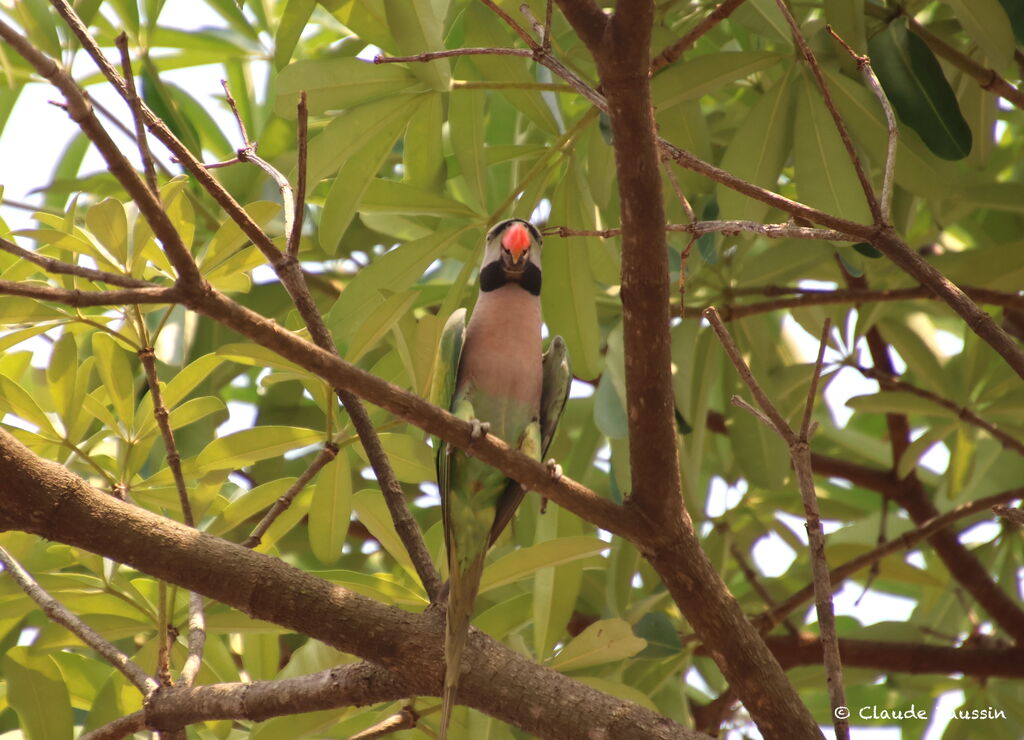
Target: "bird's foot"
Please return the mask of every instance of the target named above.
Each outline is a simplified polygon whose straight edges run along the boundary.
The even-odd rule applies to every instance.
[[[557,482],[561,480],[563,476],[563,471],[562,466],[554,459],[552,458],[546,461],[545,465],[552,479]]]
[[[478,419],[474,418],[470,420],[471,428],[472,426],[470,434],[471,441],[476,441],[482,439],[489,432],[490,426],[490,422],[482,422]]]

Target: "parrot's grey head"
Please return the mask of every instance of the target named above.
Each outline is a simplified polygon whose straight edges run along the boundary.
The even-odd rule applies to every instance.
[[[542,239],[538,230],[529,222],[519,219],[509,219],[496,224],[487,234],[480,276],[480,289],[485,292],[498,288],[510,282],[515,282],[534,295],[539,295],[541,287],[541,254]]]

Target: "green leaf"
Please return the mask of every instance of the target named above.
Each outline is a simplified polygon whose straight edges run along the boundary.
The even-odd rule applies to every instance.
[[[405,482],[414,483],[433,480],[435,476],[433,454],[432,450],[420,438],[400,433],[382,433],[378,437],[391,463],[397,478]],[[353,449],[364,462],[370,464],[362,445],[356,445]]]
[[[896,467],[896,474],[898,479],[903,479],[913,470],[917,467],[921,457],[933,446],[942,441],[956,429],[956,423],[949,423],[931,428],[908,445],[901,455]]]
[[[8,649],[3,659],[3,672],[7,682],[7,702],[17,712],[21,728],[30,740],[72,740],[74,727],[70,696],[56,662],[48,655],[32,655],[28,647],[19,646]]]
[[[948,409],[926,398],[906,392],[892,391],[885,391],[874,394],[851,397],[845,405],[855,410],[862,412],[920,414],[936,417],[954,419],[960,415],[954,410]]]
[[[428,602],[423,594],[412,590],[399,581],[401,580],[388,573],[363,573],[349,570],[335,569],[323,571],[312,571],[312,574],[343,586],[355,592],[388,604],[412,607],[424,607]],[[374,493],[379,497],[379,493]]]
[[[601,620],[592,624],[568,643],[549,664],[552,669],[565,672],[625,659],[637,654],[647,646],[647,641],[635,636],[629,623],[619,618]]]
[[[358,208],[360,213],[388,213],[410,215],[476,217],[475,212],[463,203],[446,197],[431,190],[425,189],[400,181],[377,178],[370,183]],[[410,122],[410,127],[421,117],[417,115]],[[408,152],[408,140],[405,145]]]
[[[410,311],[420,294],[418,290],[407,290],[387,297],[367,315],[364,321],[353,334],[349,342],[345,357],[348,362],[355,364],[383,338],[395,325],[398,321]]]
[[[470,228],[482,233],[481,225],[466,224],[456,228],[438,230],[425,237],[401,245],[376,259],[351,281],[326,316],[326,322],[333,332],[335,327],[344,325],[384,288],[393,291],[402,291],[414,284],[433,261],[442,257]]]
[[[513,46],[515,37],[498,17],[481,3],[469,3],[464,13],[465,45],[476,47],[508,47]],[[532,62],[522,57],[502,55],[475,56],[471,65],[480,73],[482,80],[516,83],[525,86],[537,82],[530,69]],[[514,85],[500,89],[500,94],[508,100],[514,110],[519,111],[535,125],[549,134],[556,135],[561,131],[551,109],[537,90],[516,89]]]
[[[558,641],[563,639],[566,627],[575,609],[582,582],[583,564],[577,559],[560,565],[551,564],[538,570],[534,577],[534,602],[533,606],[534,626],[533,644],[535,657],[540,660],[546,659]],[[579,535],[582,531],[582,521],[563,509],[559,507],[538,519],[535,536],[537,544],[569,536]]]
[[[771,67],[782,59],[782,55],[772,52],[753,51],[749,52],[718,52],[687,58],[684,63],[678,63],[666,68],[651,81],[651,93],[653,101],[660,111],[688,100],[694,100],[724,88],[733,82]]]
[[[43,410],[32,396],[17,383],[4,375],[0,373],[0,409],[14,414],[38,427],[41,435],[55,440],[60,438]]]
[[[805,76],[798,86],[794,146],[794,169],[798,195],[801,201],[826,212],[860,223],[871,223],[872,219],[865,195],[852,163],[832,118],[824,104],[815,85]]]
[[[541,293],[544,316],[552,334],[563,336],[569,349],[575,375],[583,379],[594,379],[601,373],[600,332],[597,316],[595,283],[592,275],[588,252],[574,239],[548,240],[543,250],[543,263],[545,286],[557,286],[557,291],[547,287]],[[570,175],[560,180],[552,197],[551,223],[572,223],[570,216],[576,178]]]
[[[277,674],[281,655],[280,640],[278,635],[273,633],[245,633],[241,635],[242,644],[241,657],[243,667],[251,680],[266,680],[273,679]]]
[[[755,34],[776,44],[782,44],[788,47],[792,47],[792,36],[788,24],[780,12],[774,0],[747,0],[738,7],[732,15],[730,20],[748,29]]]
[[[665,613],[660,611],[646,613],[634,627],[634,633],[647,641],[647,645],[641,657],[648,658],[663,658],[678,654],[682,649],[682,643],[677,628]]]
[[[866,88],[843,75],[826,67],[824,72],[837,107],[848,125],[855,142],[863,146],[871,160],[880,164],[885,161],[888,133],[884,115],[877,99]],[[916,194],[931,198],[948,198],[960,188],[962,177],[957,168],[934,156],[913,131],[902,131],[897,141],[896,166],[894,176],[896,183]]]
[[[207,471],[242,468],[260,460],[279,456],[286,452],[320,442],[323,438],[323,432],[311,429],[286,426],[277,426],[265,425],[239,431],[213,441],[205,447],[198,457],[197,464],[200,470]]]
[[[999,0],[999,1],[1009,18],[1014,34],[1016,40],[1018,44],[1024,45],[1024,0]]]
[[[863,55],[867,50],[867,45],[864,10],[865,0],[824,0],[825,19],[833,27],[840,37],[858,53]],[[850,60],[851,68],[854,63]],[[843,54],[841,58],[847,56]]]
[[[77,345],[74,334],[65,331],[53,347],[46,374],[52,401],[66,428],[70,427],[70,423],[81,410],[81,400],[78,389],[78,376],[79,362]]]
[[[342,238],[357,210],[364,193],[381,168],[418,105],[418,101],[414,97],[408,105],[397,110],[393,116],[377,121],[370,131],[371,135],[367,135],[362,138],[358,149],[352,149],[348,157],[341,166],[325,200],[320,226],[319,238],[321,246],[329,253],[336,254]]]
[[[310,506],[308,532],[311,549],[318,560],[326,565],[332,564],[340,558],[347,533],[351,514],[351,472],[346,451],[342,450],[333,461],[324,467],[319,474]]]
[[[414,55],[429,51],[436,51],[444,48],[442,20],[435,15],[435,4],[428,0],[387,0],[384,4],[388,26],[396,42],[401,55]],[[440,92],[447,92],[451,82],[451,69],[448,59],[443,58],[424,63],[411,64],[412,73],[431,89]]]
[[[599,553],[610,548],[608,543],[591,536],[568,536],[545,541],[528,547],[516,550],[498,559],[486,567],[482,576],[479,589],[481,593],[517,582],[526,578],[545,567],[552,567],[576,561]]]
[[[209,533],[218,536],[222,536],[246,520],[269,507],[288,490],[295,480],[292,476],[275,480],[255,487],[237,496],[216,518],[205,530]]]
[[[415,570],[407,552],[399,537],[395,528],[382,493],[377,489],[363,489],[354,494],[352,498],[352,506],[360,522],[364,524],[373,536],[390,555],[409,573],[415,575]]]
[[[734,136],[722,160],[722,168],[751,183],[774,191],[780,170],[791,150],[794,108],[792,75],[791,71],[763,95],[754,106]],[[769,206],[719,184],[717,198],[722,218],[762,221],[769,211]]]
[[[404,182],[427,191],[439,192],[443,189],[446,177],[446,167],[443,144],[444,108],[441,94],[433,93],[426,96],[417,115],[409,121],[403,144],[403,162]]]
[[[305,89],[307,96],[307,107],[310,115],[321,115],[327,112],[353,108],[369,102],[387,98],[394,104],[402,101],[396,94],[417,84],[417,80],[407,68],[396,64],[375,64],[353,57],[298,60],[284,68],[277,77],[275,104],[275,114],[292,121],[296,118],[299,93]]]
[[[182,402],[187,395],[210,376],[224,361],[225,359],[214,354],[206,354],[196,359],[180,370],[176,372],[163,389],[163,398],[168,409],[172,409]]]
[[[98,332],[92,336],[93,353],[96,358],[96,366],[118,420],[128,428],[134,426],[135,407],[134,390],[134,381],[135,373],[130,364],[125,352],[109,334]]]
[[[921,39],[908,31],[904,22],[894,21],[869,41],[869,50],[873,67],[886,94],[900,119],[917,132],[932,152],[943,159],[952,160],[962,159],[971,152],[972,134],[961,112],[954,93],[933,53]]]
[[[1014,30],[1006,11],[999,0],[943,0],[954,9],[957,19],[970,38],[977,42],[996,70],[1004,70],[1013,63],[1014,49]]]
[[[273,63],[276,69],[281,70],[289,61],[304,28],[317,4],[315,0],[287,0],[275,37],[275,43]]]
[[[486,123],[485,108],[486,96],[483,90],[455,90],[450,94],[448,116],[452,148],[462,176],[466,181],[472,206],[479,211],[486,209],[488,202],[488,171],[485,155],[485,129]],[[465,65],[460,64],[459,70],[463,69]]]
[[[108,198],[90,207],[86,213],[86,223],[91,232],[99,241],[118,261],[122,265],[127,264],[127,216],[123,205],[119,200]]]

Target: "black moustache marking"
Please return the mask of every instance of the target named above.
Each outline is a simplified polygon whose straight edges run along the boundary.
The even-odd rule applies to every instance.
[[[542,283],[542,270],[530,261],[520,275],[510,277],[498,259],[484,266],[480,273],[479,284],[482,292],[488,292],[500,288],[512,280],[516,282],[524,289],[536,297],[540,295]]]

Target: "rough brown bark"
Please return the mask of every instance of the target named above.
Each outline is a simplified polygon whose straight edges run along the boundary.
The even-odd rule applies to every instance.
[[[0,530],[16,529],[94,552],[236,608],[253,617],[285,626],[382,666],[400,678],[409,694],[438,695],[442,680],[443,618],[438,610],[415,614],[385,605],[308,574],[281,561],[187,527],[101,493],[58,464],[38,457],[5,430],[0,429]],[[609,696],[532,662],[478,631],[473,631],[467,644],[460,701],[522,729],[547,738],[579,738],[582,732],[623,739],[704,737],[642,707]]]

